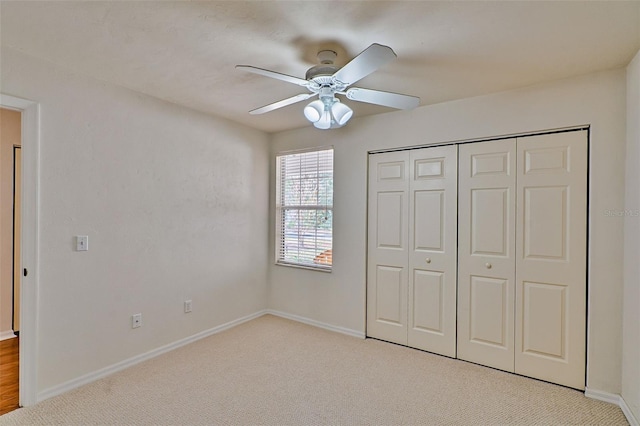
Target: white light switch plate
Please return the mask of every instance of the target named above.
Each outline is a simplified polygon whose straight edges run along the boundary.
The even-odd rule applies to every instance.
[[[76,250],[79,251],[88,251],[88,236],[85,236],[79,235],[77,236],[76,237]]]
[[[132,315],[132,328],[136,328],[141,327],[142,323],[142,315],[143,314],[140,313]]]

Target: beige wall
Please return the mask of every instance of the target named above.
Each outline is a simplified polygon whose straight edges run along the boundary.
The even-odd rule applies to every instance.
[[[35,101],[40,104],[40,183],[39,289],[37,381],[39,399],[75,379],[266,308],[268,185],[268,136],[262,132],[104,83],[9,49],[1,49],[1,92]],[[89,252],[76,252],[74,235],[89,235]],[[131,330],[131,314],[143,313],[143,327]],[[193,299],[193,313],[183,313],[183,300]]]
[[[622,396],[636,418],[640,423],[640,264],[639,260],[640,256],[640,51],[627,68],[627,140],[626,163],[626,191],[625,208],[631,213],[624,218],[625,234],[625,251],[623,325],[622,383]]]
[[[10,335],[12,330],[13,269],[13,146],[21,144],[21,114],[17,111],[0,108],[0,337]]]
[[[279,133],[273,136],[271,165],[276,152],[305,147],[335,145],[334,241],[333,272],[329,274],[271,265],[269,279],[269,308],[363,333],[365,327],[367,152],[373,150],[482,138],[582,125],[591,125],[589,281],[588,372],[588,388],[620,394],[621,386],[621,368],[623,220],[606,216],[604,211],[622,208],[624,203],[624,164],[626,132],[625,125],[625,69],[619,69],[491,95],[450,102],[371,117],[355,118],[342,129],[327,131],[316,130],[311,126],[297,130]],[[273,207],[274,172],[271,168],[271,202]],[[271,244],[273,248],[273,213],[270,225]]]

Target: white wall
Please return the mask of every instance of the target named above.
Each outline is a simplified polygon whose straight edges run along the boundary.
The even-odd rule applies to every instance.
[[[266,308],[268,175],[268,137],[263,133],[76,74],[9,49],[2,49],[1,92],[41,103],[40,272],[38,327],[38,388],[41,392],[88,373]],[[74,252],[74,235],[89,235],[89,252]],[[130,315],[143,313],[143,326],[132,331]],[[193,313],[183,314],[183,300],[193,299]]]
[[[274,135],[271,158],[279,151],[332,144],[335,146],[334,231],[333,273],[329,274],[271,265],[269,275],[269,308],[361,332],[365,329],[367,151],[379,149],[473,139],[581,125],[591,125],[590,205],[590,222],[588,387],[602,391],[621,393],[621,367],[623,219],[605,216],[605,210],[621,209],[624,205],[625,120],[625,69],[619,69],[517,90],[371,117],[356,118],[342,129],[329,131],[316,130],[311,126]],[[271,169],[271,203],[273,208],[274,173]],[[273,228],[270,232],[271,260],[273,256]]]
[[[622,396],[638,421],[640,421],[640,261],[640,156],[640,51],[627,68],[627,140],[626,163],[626,189],[625,208],[632,213],[624,218],[625,236],[623,330],[622,375]]]

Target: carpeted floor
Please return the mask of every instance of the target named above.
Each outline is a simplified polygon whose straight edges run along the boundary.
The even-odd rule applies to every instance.
[[[578,391],[371,339],[361,340],[272,316],[267,315],[163,355],[83,387],[27,408],[20,409],[0,417],[0,425],[120,425],[327,425],[627,425],[623,412],[614,405],[589,399]]]

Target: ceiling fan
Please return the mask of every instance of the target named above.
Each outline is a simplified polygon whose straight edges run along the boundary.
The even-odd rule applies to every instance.
[[[307,70],[305,79],[246,65],[236,65],[236,68],[295,84],[307,88],[310,93],[304,93],[252,110],[249,114],[262,114],[299,102],[303,101],[318,95],[319,99],[313,101],[304,108],[304,115],[316,128],[325,129],[342,127],[353,116],[353,111],[346,105],[340,102],[336,95],[344,95],[350,100],[385,106],[400,109],[411,109],[419,106],[420,98],[412,96],[349,86],[375,71],[379,68],[397,57],[394,51],[389,47],[374,43],[340,69],[334,64],[337,54],[330,50],[323,50],[318,53],[319,64]]]

